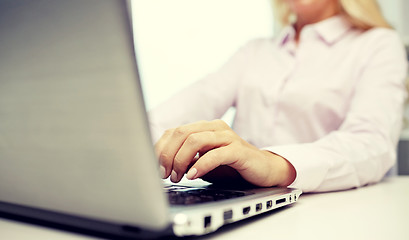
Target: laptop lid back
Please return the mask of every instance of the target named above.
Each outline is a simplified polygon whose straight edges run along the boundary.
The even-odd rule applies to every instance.
[[[115,222],[136,225],[152,229],[163,229],[168,223],[167,201],[163,193],[154,155],[138,78],[131,30],[126,1],[114,0],[6,0],[0,2],[0,190],[0,201]]]

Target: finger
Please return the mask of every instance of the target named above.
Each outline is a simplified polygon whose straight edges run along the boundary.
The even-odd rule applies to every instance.
[[[181,126],[177,128],[168,130],[164,135],[162,140],[158,144],[158,154],[161,165],[165,168],[164,171],[165,172],[164,176],[166,179],[169,175],[173,174],[173,179],[179,179],[182,177],[176,177],[177,173],[172,171],[174,159],[177,153],[183,144],[186,140],[191,134],[200,132],[209,131],[214,131],[221,130],[230,129],[228,125],[224,121],[220,120],[209,121],[201,121]]]
[[[171,173],[172,166],[173,162],[173,157],[168,155],[168,153],[164,150],[166,146],[170,140],[173,133],[174,129],[167,129],[162,136],[155,145],[155,152],[158,158],[160,164],[160,168],[161,176],[164,179],[168,178]]]
[[[233,166],[238,159],[234,150],[229,146],[220,147],[209,151],[200,158],[197,161],[189,170],[186,177],[191,180],[198,178],[206,174],[219,166],[224,165]]]
[[[204,132],[194,133],[188,136],[186,140],[180,148],[175,157],[173,164],[173,171],[175,171],[174,177],[170,180],[178,182],[184,174],[194,158],[198,152],[206,152],[212,149],[227,145],[231,143],[230,135],[225,131],[219,131],[215,132],[211,131]]]
[[[172,130],[170,138],[172,139],[167,146],[170,148],[168,149],[176,148],[180,148],[181,146],[185,141],[188,136],[194,133],[204,132],[209,131],[223,131],[231,128],[223,121],[221,120],[215,120],[213,121],[201,121],[181,126],[176,128]]]

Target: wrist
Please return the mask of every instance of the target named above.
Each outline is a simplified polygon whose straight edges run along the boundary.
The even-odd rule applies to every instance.
[[[271,169],[270,176],[276,184],[275,183],[276,186],[285,187],[293,183],[296,177],[296,171],[293,165],[286,159],[275,153],[266,150],[264,151],[269,158],[269,160],[271,164]]]

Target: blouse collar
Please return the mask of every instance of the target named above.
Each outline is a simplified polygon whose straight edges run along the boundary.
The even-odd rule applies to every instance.
[[[301,37],[307,33],[312,32],[316,34],[329,45],[332,45],[341,39],[353,26],[341,15],[337,15],[317,23],[307,25],[303,28],[301,33]],[[280,46],[284,45],[295,38],[295,30],[293,26],[287,26],[282,30],[278,36],[277,42]]]

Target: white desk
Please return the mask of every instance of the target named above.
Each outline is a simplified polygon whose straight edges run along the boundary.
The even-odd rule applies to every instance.
[[[395,240],[404,239],[409,239],[409,176],[390,178],[378,184],[353,190],[318,194],[304,194],[296,205],[240,223],[230,225],[213,234],[198,239],[326,239],[372,239],[391,239]],[[82,240],[94,238],[12,221],[0,218],[0,239],[29,239]]]

